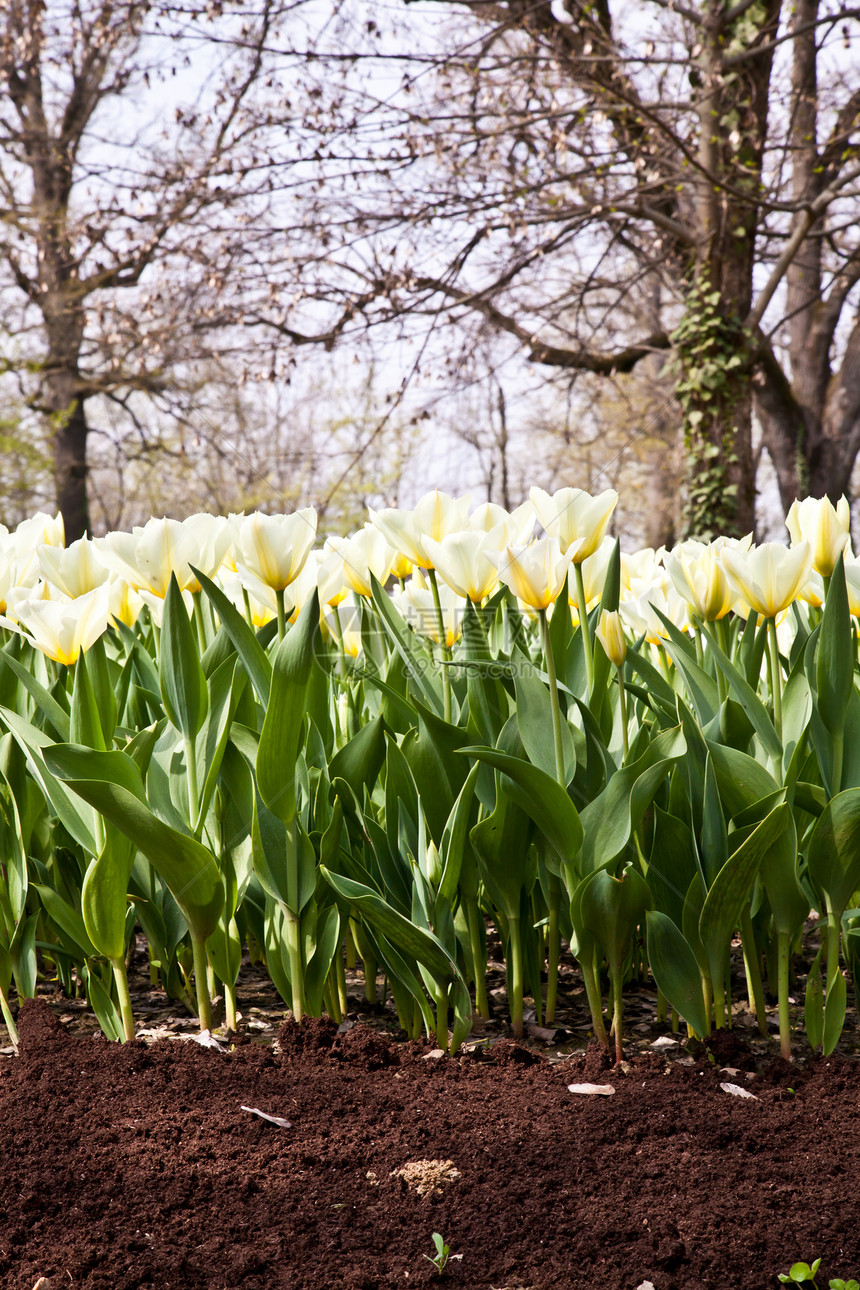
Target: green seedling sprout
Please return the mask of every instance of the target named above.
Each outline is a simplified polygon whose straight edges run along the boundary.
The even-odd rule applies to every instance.
[[[424,1254],[423,1257],[433,1264],[439,1276],[441,1276],[451,1256],[450,1248],[444,1241],[443,1237],[437,1232],[432,1233],[432,1240],[436,1250],[435,1256],[431,1256]]]

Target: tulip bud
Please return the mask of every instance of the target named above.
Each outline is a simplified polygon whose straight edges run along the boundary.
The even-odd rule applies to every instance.
[[[597,630],[596,635],[609,659],[615,666],[620,668],[626,659],[627,645],[620,614],[616,611],[603,610]]]
[[[426,851],[425,868],[425,874],[429,883],[435,888],[438,888],[442,878],[443,872],[443,866],[437,848],[431,839]]]

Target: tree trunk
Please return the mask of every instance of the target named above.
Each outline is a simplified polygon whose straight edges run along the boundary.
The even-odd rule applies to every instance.
[[[86,454],[88,427],[83,398],[73,396],[54,411],[53,463],[56,503],[63,516],[66,544],[73,542],[89,531],[89,517],[87,487],[87,458]],[[56,386],[67,384],[65,380],[57,379]],[[52,390],[56,384],[51,381]]]

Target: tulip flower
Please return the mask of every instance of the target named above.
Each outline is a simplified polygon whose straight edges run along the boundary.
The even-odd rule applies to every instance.
[[[339,603],[328,610],[323,617],[323,625],[339,643],[345,654],[355,659],[362,650],[361,615],[355,603]]]
[[[666,557],[665,566],[677,592],[689,606],[698,619],[707,622],[714,622],[724,617],[732,609],[737,598],[735,590],[730,584],[719,558],[719,549],[714,545],[707,545],[689,540],[679,545]]]
[[[609,489],[595,497],[580,489],[564,488],[552,495],[533,486],[530,490],[530,499],[541,525],[549,536],[556,538],[576,565],[595,552],[601,543],[618,499],[617,491]]]
[[[389,508],[377,512],[369,508],[372,523],[381,532],[392,547],[419,568],[430,569],[433,563],[424,548],[424,539],[428,537],[438,542],[447,535],[467,528],[470,497],[456,499],[438,490],[433,490],[422,498],[412,511]]]
[[[533,535],[535,524],[534,508],[527,502],[522,504],[510,513],[497,504],[487,502],[476,508],[469,517],[468,524],[470,529],[477,532],[497,532],[497,544],[498,548],[508,545],[517,546],[526,545]]]
[[[789,549],[778,543],[765,543],[745,553],[725,547],[721,552],[721,558],[730,578],[754,611],[768,619],[769,668],[775,727],[780,738],[782,733],[782,680],[778,646],[774,621],[775,617],[792,603],[807,580],[812,564],[813,553],[808,542],[803,541]]]
[[[555,602],[564,586],[571,558],[569,552],[563,551],[557,539],[547,536],[526,547],[515,548],[510,546],[491,557],[497,566],[499,579],[509,587],[515,595],[536,611],[544,610]]]
[[[142,526],[136,526],[131,533],[113,532],[100,539],[93,539],[97,557],[113,572],[125,579],[136,590],[164,599],[173,573],[182,591],[199,592],[200,586],[191,569],[192,565],[211,577],[217,573],[232,543],[233,527],[227,519],[199,513],[183,521],[164,518],[151,520]]]
[[[237,566],[241,564],[275,592],[283,592],[301,573],[316,538],[317,516],[313,508],[306,508],[287,515],[268,515],[258,512],[246,517],[239,522],[237,534]]]
[[[41,575],[63,594],[71,598],[76,598],[83,595],[106,582],[110,575],[107,567],[98,557],[95,543],[85,537],[73,543],[67,548],[45,545],[40,546],[36,552]]]
[[[568,602],[576,611],[577,617],[581,620],[600,598],[602,594],[610,559],[615,546],[614,540],[606,537],[598,549],[580,564],[585,598],[585,605],[580,607],[577,581],[575,574],[576,565],[571,564],[568,577]]]
[[[439,543],[430,538],[424,539],[424,546],[438,574],[453,591],[477,604],[493,592],[498,584],[499,576],[493,555],[498,555],[499,549],[494,539],[499,531],[496,527],[491,532],[465,531],[448,535]]]
[[[219,584],[227,596],[240,612],[245,616],[252,627],[259,629],[277,616],[277,606],[275,592],[245,570],[233,571],[222,569],[219,575]]]
[[[465,601],[444,583],[438,587],[439,607],[441,611],[441,621],[432,590],[417,571],[403,589],[396,589],[392,598],[406,621],[420,634],[449,649],[454,645],[461,635]]]
[[[829,498],[818,499],[810,498],[794,501],[786,517],[786,525],[791,536],[792,547],[808,541],[812,554],[812,567],[824,578],[829,578],[832,574],[841,552],[849,541],[850,521],[850,506],[844,494],[835,508]]]
[[[808,542],[804,541],[790,548],[776,542],[764,543],[745,553],[725,545],[720,552],[720,559],[734,588],[741,594],[754,611],[769,619],[773,618],[793,602],[807,579],[812,561],[812,552]]]
[[[395,552],[381,531],[368,523],[358,532],[348,538],[332,537],[327,540],[325,550],[340,559],[342,580],[357,594],[366,597],[371,597],[371,574],[384,586],[390,574]]]
[[[75,663],[80,652],[89,648],[107,629],[109,606],[108,587],[103,585],[78,598],[59,600],[20,600],[15,608],[18,621],[26,630],[33,642],[44,653],[58,663],[70,666]]]

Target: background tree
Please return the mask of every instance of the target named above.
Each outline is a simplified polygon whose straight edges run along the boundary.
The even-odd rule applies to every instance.
[[[857,297],[860,69],[856,10],[807,1],[791,7],[779,0],[698,1],[641,0],[616,15],[613,3],[464,0],[445,4],[407,10],[409,48],[403,79],[387,93],[342,81],[329,103],[329,135],[317,158],[320,180],[309,217],[327,221],[330,242],[343,227],[350,238],[337,257],[355,321],[438,333],[443,323],[456,324],[466,353],[488,329],[515,342],[522,357],[570,377],[623,375],[662,354],[673,383],[684,446],[684,528],[700,533],[747,531],[755,525],[753,414],[758,411],[785,503],[805,489],[837,496],[847,490],[860,441],[860,329],[852,318]],[[380,37],[376,17],[365,32],[343,28],[354,55],[395,47],[403,31]],[[305,278],[303,304],[332,290],[311,272]]]
[[[213,380],[231,359],[233,377],[278,379],[290,358],[259,353],[243,314],[247,282],[263,290],[260,249],[271,232],[271,165],[285,177],[302,149],[285,128],[283,89],[264,52],[268,42],[303,4],[265,0],[251,7],[219,0],[202,5],[139,0],[7,0],[0,9],[0,281],[7,341],[0,351],[6,372],[18,378],[21,397],[41,415],[49,433],[54,489],[70,541],[89,527],[87,451],[94,411],[101,429],[119,424],[145,455],[160,443],[140,396],[145,395],[167,414],[177,410],[179,390],[194,390],[204,369]],[[161,446],[179,431],[172,421]]]

